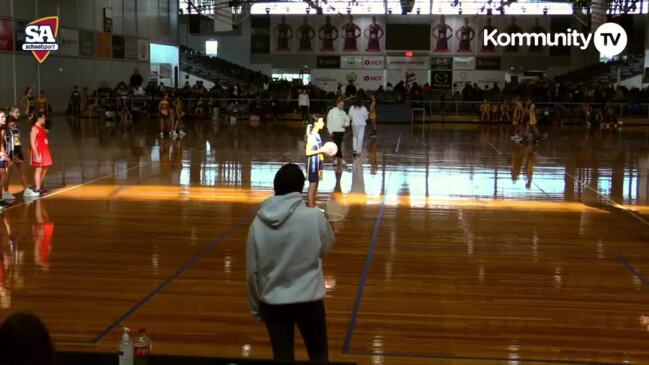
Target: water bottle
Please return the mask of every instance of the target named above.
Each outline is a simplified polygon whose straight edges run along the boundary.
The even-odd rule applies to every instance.
[[[134,365],[133,360],[133,343],[130,339],[129,332],[130,330],[124,326],[124,333],[122,337],[122,340],[119,347],[119,365]]]
[[[148,365],[149,360],[151,353],[151,342],[149,338],[146,334],[145,328],[138,329],[138,334],[135,341],[133,346],[134,350],[134,365]]]

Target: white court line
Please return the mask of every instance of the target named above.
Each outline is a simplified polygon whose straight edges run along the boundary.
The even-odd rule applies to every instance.
[[[29,199],[32,197],[23,198],[23,202],[18,204],[12,205],[0,211],[0,213],[3,213],[14,208],[29,204],[37,199],[43,199],[62,193],[102,180],[116,175],[119,172],[127,172],[131,170],[139,168],[149,164],[151,164],[147,162],[146,164],[139,164],[130,168],[120,171],[111,173],[76,185],[60,189],[46,195],[42,197],[33,197],[36,199]]]

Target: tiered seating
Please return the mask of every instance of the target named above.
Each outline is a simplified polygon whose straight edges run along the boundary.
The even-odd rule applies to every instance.
[[[557,80],[564,82],[578,82],[588,86],[594,87],[598,85],[617,81],[617,76],[618,68],[621,67],[621,80],[642,74],[643,70],[644,59],[644,55],[629,55],[622,59],[603,63],[599,63],[582,68],[578,70],[572,71],[558,77]]]
[[[188,49],[184,49],[181,53],[181,69],[185,72],[204,79],[212,81],[219,80],[229,83],[247,83],[253,80],[257,82],[261,82],[269,80],[268,76],[233,63],[218,57],[209,57],[192,51]]]

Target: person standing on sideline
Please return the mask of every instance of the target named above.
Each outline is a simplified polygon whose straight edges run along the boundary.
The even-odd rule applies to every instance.
[[[298,97],[298,104],[302,115],[302,119],[305,124],[308,124],[309,120],[310,99],[306,89],[302,89]]]
[[[74,116],[75,117],[79,117],[81,113],[81,94],[77,85],[75,85],[70,97],[70,101],[72,112]]]
[[[34,177],[35,187],[25,191],[24,195],[31,196],[44,196],[47,192],[44,186],[44,180],[51,165],[53,164],[51,154],[47,133],[45,126],[47,115],[40,112],[32,116],[32,126],[30,134],[30,156],[31,164],[34,168]]]
[[[328,361],[328,346],[325,309],[323,299],[326,293],[322,267],[322,259],[331,248],[335,240],[332,228],[319,209],[305,207],[302,195],[305,177],[301,169],[296,164],[285,164],[276,174],[274,180],[275,195],[263,202],[249,229],[247,243],[247,257],[246,266],[249,301],[253,315],[264,322],[269,335],[275,360],[294,361],[294,332],[296,324],[301,333],[311,361]]]
[[[342,144],[345,133],[345,129],[350,126],[350,120],[344,109],[344,99],[339,97],[336,101],[336,106],[329,111],[327,117],[327,130],[332,134],[333,142],[338,146],[338,151],[335,157],[335,163],[340,164],[344,167],[348,167],[344,159],[342,152]]]
[[[363,142],[366,123],[369,116],[368,110],[366,108],[363,104],[363,99],[361,95],[357,95],[353,104],[349,110],[348,115],[351,120],[353,135],[353,157],[356,158],[360,156],[363,148]]]
[[[20,116],[20,108],[15,105],[9,106],[9,115],[7,119],[7,128],[5,136],[5,142],[7,147],[7,151],[10,161],[7,171],[7,177],[5,180],[5,184],[4,191],[10,196],[8,192],[9,184],[12,171],[17,170],[21,182],[25,191],[29,188],[29,184],[26,174],[26,168],[24,164],[24,155],[22,149],[21,132],[18,126],[18,120]]]

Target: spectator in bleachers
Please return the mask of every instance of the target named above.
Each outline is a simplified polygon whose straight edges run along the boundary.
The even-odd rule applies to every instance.
[[[139,70],[135,68],[134,72],[130,78],[130,84],[131,88],[136,88],[142,85],[143,83],[143,79],[141,75],[139,74]]]

